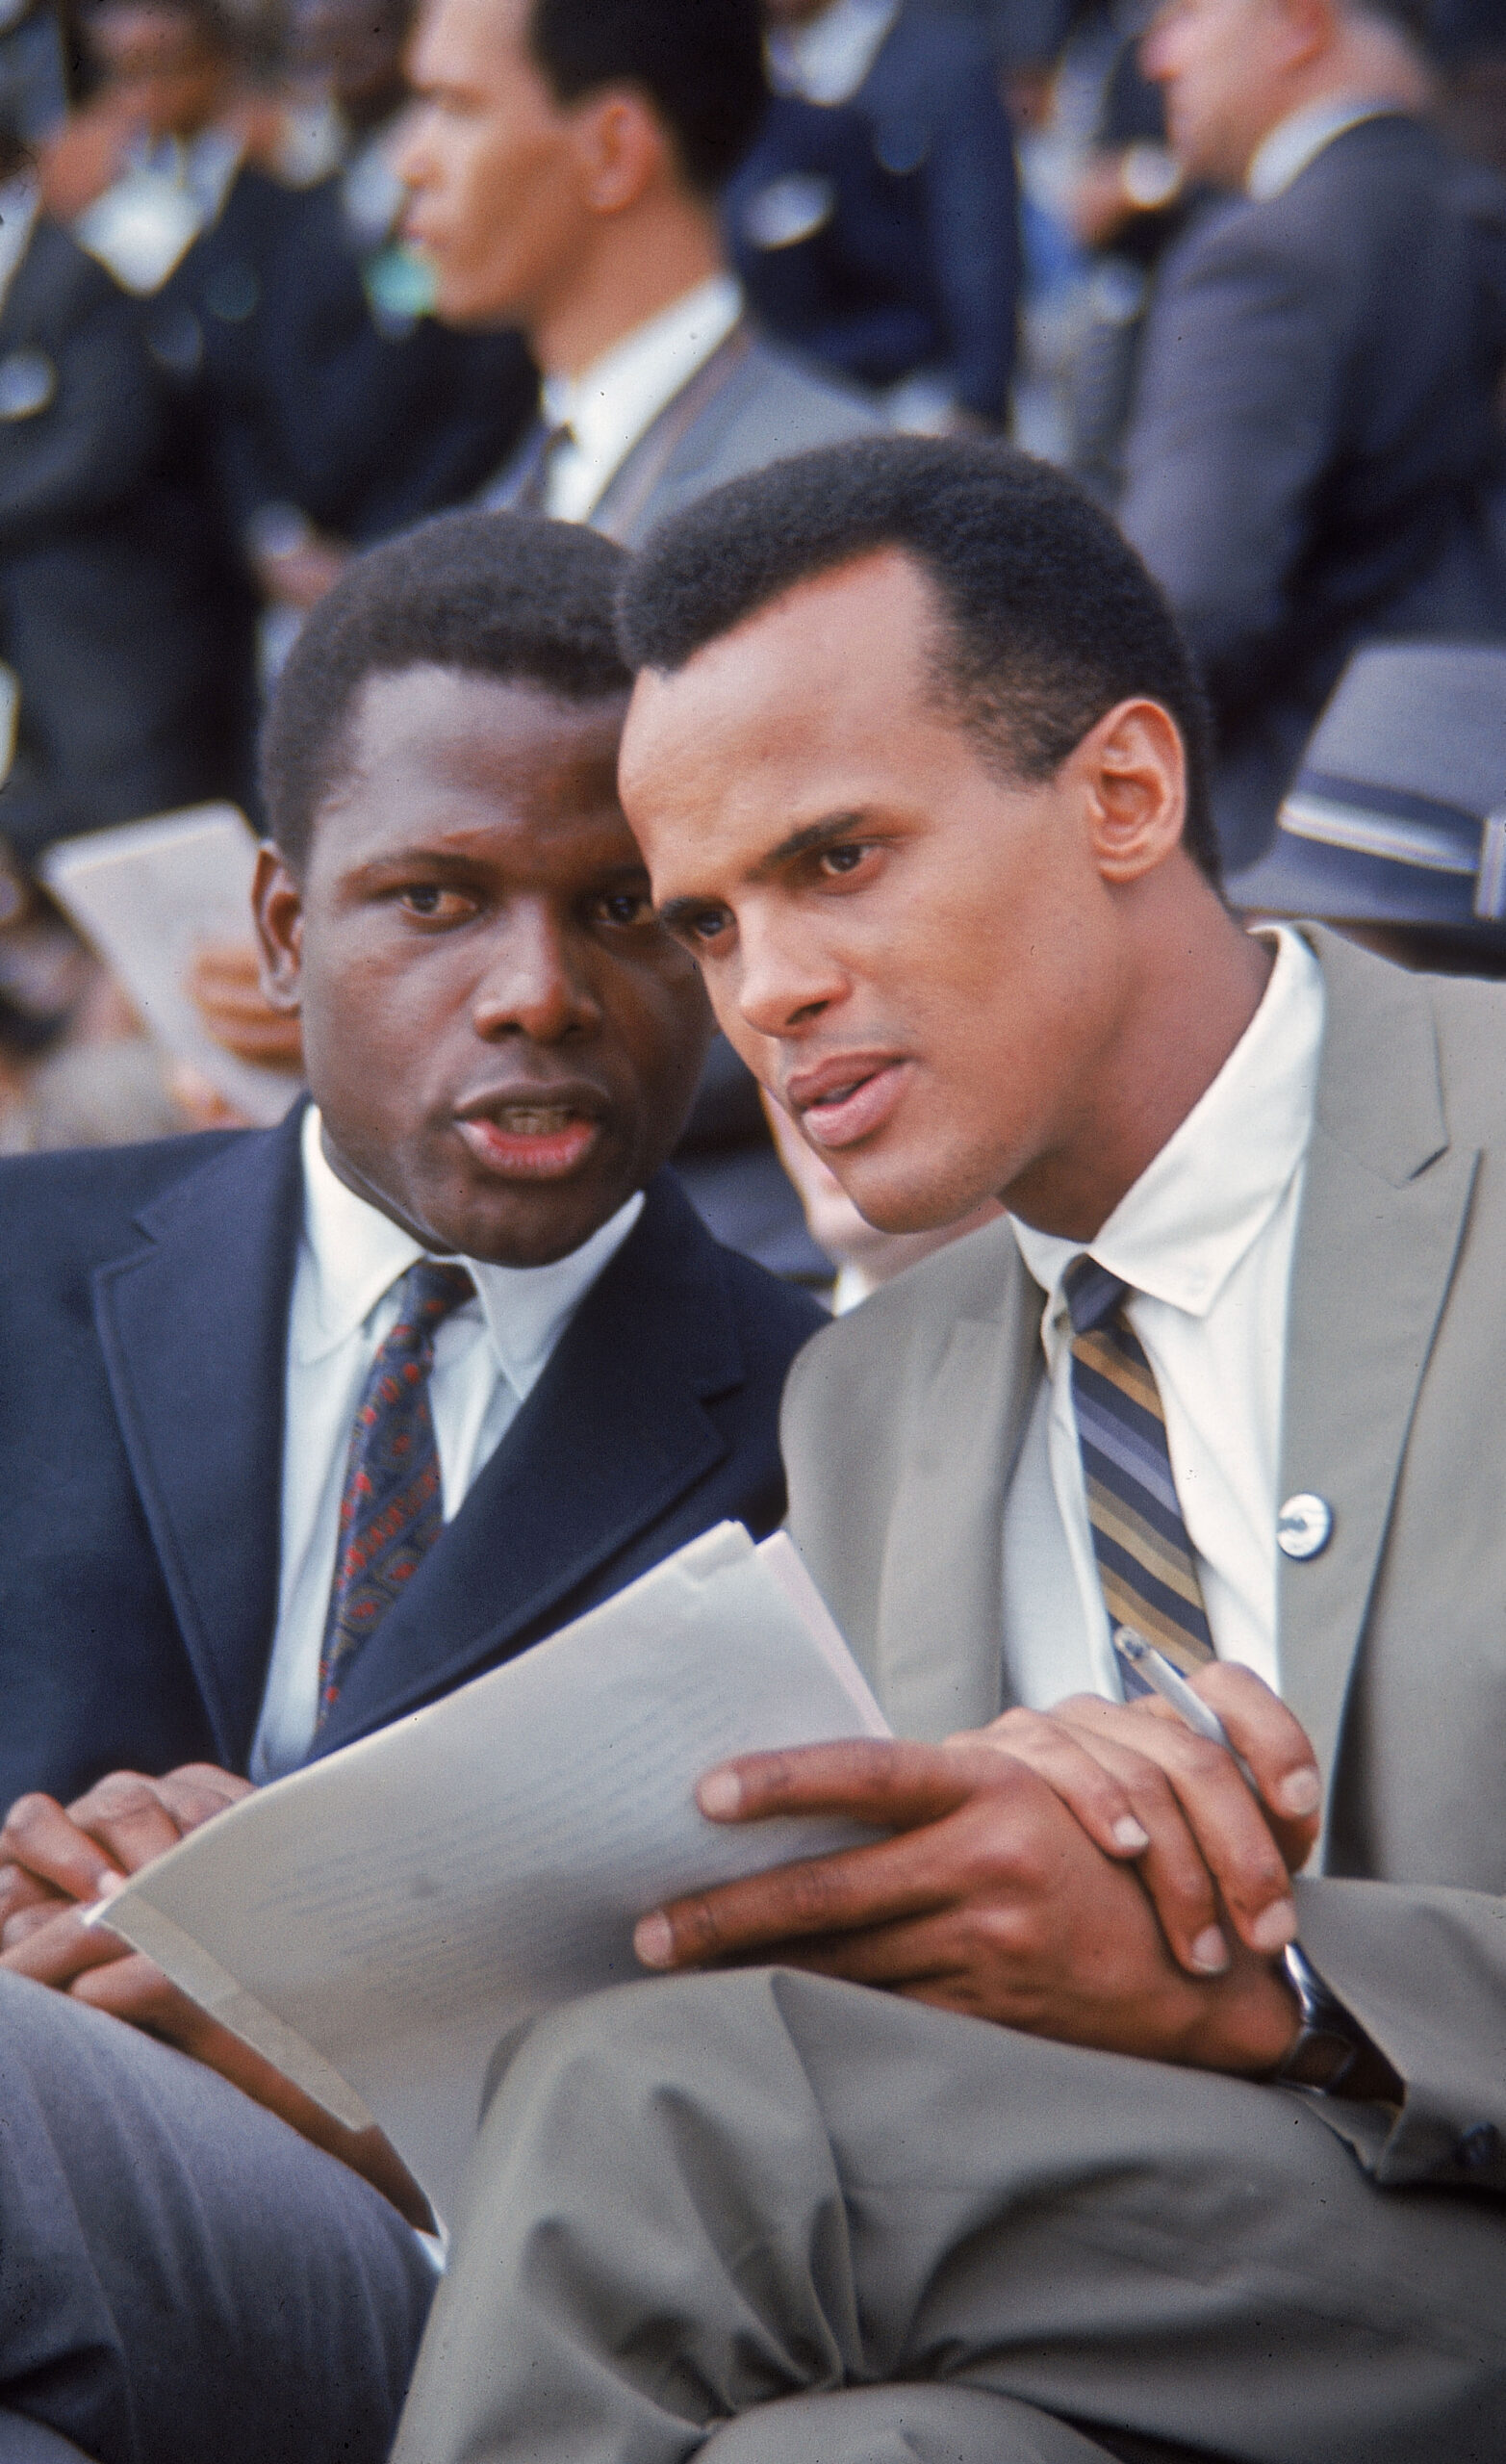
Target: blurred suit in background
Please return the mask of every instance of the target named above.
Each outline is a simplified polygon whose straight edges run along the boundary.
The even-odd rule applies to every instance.
[[[38,217],[0,303],[0,651],[21,688],[15,763],[0,797],[0,831],[24,860],[55,838],[227,792],[238,784],[249,734],[249,597],[227,562],[176,442],[171,384],[146,346],[133,304],[64,231]]]
[[[244,460],[231,477],[242,519],[281,496],[298,506],[314,524],[360,548],[469,498],[519,439],[534,414],[538,378],[520,337],[510,332],[463,334],[439,325],[401,287],[412,271],[390,243],[401,192],[391,180],[389,213],[373,227],[360,214],[361,192],[378,187],[381,167],[365,147],[357,162],[296,198],[265,270],[255,373],[264,412],[260,434],[235,449],[261,449],[262,468]]]
[[[1353,648],[1378,636],[1506,638],[1506,564],[1495,524],[1504,469],[1495,398],[1506,357],[1506,190],[1484,169],[1458,162],[1419,121],[1395,111],[1360,116],[1286,166],[1275,158],[1245,198],[1203,218],[1164,265],[1146,333],[1127,449],[1121,526],[1167,591],[1210,686],[1219,733],[1214,803],[1226,863],[1238,868],[1262,854],[1307,735]]]
[[[1011,134],[987,41],[967,19],[891,0],[832,0],[812,16],[771,1],[768,53],[773,97],[757,137],[725,193],[728,251],[754,311],[769,330],[849,378],[879,390],[901,389],[892,407],[934,419],[958,410],[994,424],[1007,417],[1020,276],[1017,185]]]

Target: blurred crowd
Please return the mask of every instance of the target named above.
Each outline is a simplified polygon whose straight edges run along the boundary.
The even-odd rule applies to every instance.
[[[683,498],[685,447],[716,382],[726,417],[703,484],[852,424],[1003,434],[1071,468],[1111,508],[1171,598],[1198,659],[1216,720],[1214,800],[1231,895],[1253,912],[1320,911],[1443,963],[1495,968],[1506,934],[1472,857],[1428,858],[1425,832],[1487,819],[1451,773],[1448,678],[1422,704],[1394,776],[1314,759],[1311,733],[1355,654],[1375,641],[1506,644],[1506,17],[1501,0],[1383,0],[1315,9],[1326,35],[1282,49],[1267,0],[765,0],[758,96],[717,100],[721,134],[686,181],[613,262],[616,325],[597,302],[558,309],[570,247],[542,161],[467,198],[425,155],[472,43],[518,41],[512,0],[0,0],[0,1150],[109,1142],[237,1118],[224,1088],[162,1048],[48,888],[49,851],[93,833],[221,800],[259,823],[254,750],[261,708],[301,622],[355,553],[449,506],[529,503],[635,540],[651,513]],[[713,1060],[682,1161],[709,1221],[780,1270],[852,1297],[898,1265],[831,1190],[771,1197],[774,1151],[753,1089],[726,1054]],[[297,1023],[265,1006],[250,939],[200,948],[191,989],[223,1047],[298,1085]],[[730,449],[733,394],[757,380],[761,441]]]

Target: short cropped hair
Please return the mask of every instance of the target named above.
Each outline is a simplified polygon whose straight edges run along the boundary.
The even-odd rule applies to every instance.
[[[759,0],[534,0],[528,24],[528,46],[558,102],[565,105],[606,86],[638,88],[662,121],[673,141],[688,186],[704,195],[719,192],[753,141],[766,104]]]
[[[795,586],[886,547],[911,557],[935,588],[945,622],[932,677],[941,704],[953,709],[1005,776],[1033,783],[1049,780],[1100,718],[1120,702],[1144,696],[1168,710],[1186,745],[1188,787],[1185,843],[1203,871],[1216,882],[1219,858],[1208,802],[1209,721],[1205,700],[1169,604],[1131,546],[1081,487],[1048,464],[999,444],[897,436],[870,438],[796,456],[724,485],[660,525],[626,569],[619,611],[620,639],[632,667],[669,673]]]
[[[584,526],[516,514],[463,511],[441,516],[357,557],[303,626],[276,686],[261,740],[263,807],[269,834],[295,872],[306,863],[317,816],[349,764],[349,720],[367,679],[430,665],[503,681],[532,683],[578,704],[626,694],[632,682],[613,631],[613,603],[626,552]]]

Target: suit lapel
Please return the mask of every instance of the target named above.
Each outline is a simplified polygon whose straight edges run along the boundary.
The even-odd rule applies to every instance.
[[[1002,1704],[1002,1536],[1005,1496],[1043,1362],[1040,1341],[1041,1295],[1024,1270],[1008,1225],[991,1235],[999,1246],[1000,1304],[995,1312],[956,1322],[917,1413],[890,1519],[881,1578],[877,1642],[880,1690],[896,1731],[905,1735],[935,1739],[996,1718]]]
[[[706,416],[741,372],[753,346],[751,326],[741,319],[713,353],[672,398],[640,438],[612,475],[589,516],[592,526],[624,543],[630,543],[643,526],[646,513],[674,468],[682,478],[703,459],[710,443],[705,431]]]
[[[280,1129],[238,1138],[140,1215],[143,1245],[98,1270],[93,1279],[95,1319],[121,1432],[162,1569],[223,1763],[242,1768],[254,1731],[275,1621],[280,1551],[282,1437],[288,1309],[301,1217],[300,1106]]]
[[[577,1310],[533,1393],[402,1600],[357,1659],[318,1749],[328,1752],[504,1657],[654,1521],[726,1452],[726,1443],[703,1404],[742,1381],[743,1360],[716,1250],[669,1176],[660,1175],[634,1231]]]
[[[1280,1498],[1310,1491],[1323,1497],[1333,1512],[1332,1538],[1321,1553],[1306,1561],[1279,1560],[1278,1630],[1285,1697],[1314,1741],[1324,1775],[1332,1780],[1350,1676],[1361,1641],[1418,1388],[1453,1270],[1478,1162],[1476,1151],[1450,1145],[1442,1098],[1436,1031],[1425,988],[1399,970],[1379,965],[1331,936],[1311,933],[1324,967],[1327,1011],[1315,1135],[1309,1151],[1289,1303]]]

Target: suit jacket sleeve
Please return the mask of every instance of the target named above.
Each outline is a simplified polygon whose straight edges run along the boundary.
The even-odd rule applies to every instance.
[[[1237,208],[1193,232],[1165,268],[1146,334],[1136,402],[1126,448],[1127,482],[1120,524],[1170,598],[1222,714],[1262,697],[1288,620],[1289,584],[1307,533],[1309,505],[1331,452],[1338,413],[1342,309],[1319,264],[1246,208]]]
[[[1482,1892],[1347,1879],[1297,1882],[1302,1942],[1313,1964],[1388,2058],[1405,2085],[1405,2102],[1390,2123],[1379,2110],[1324,2098],[1323,2117],[1347,2139],[1379,2183],[1398,2186],[1419,2181],[1506,2191],[1506,1900]]]

